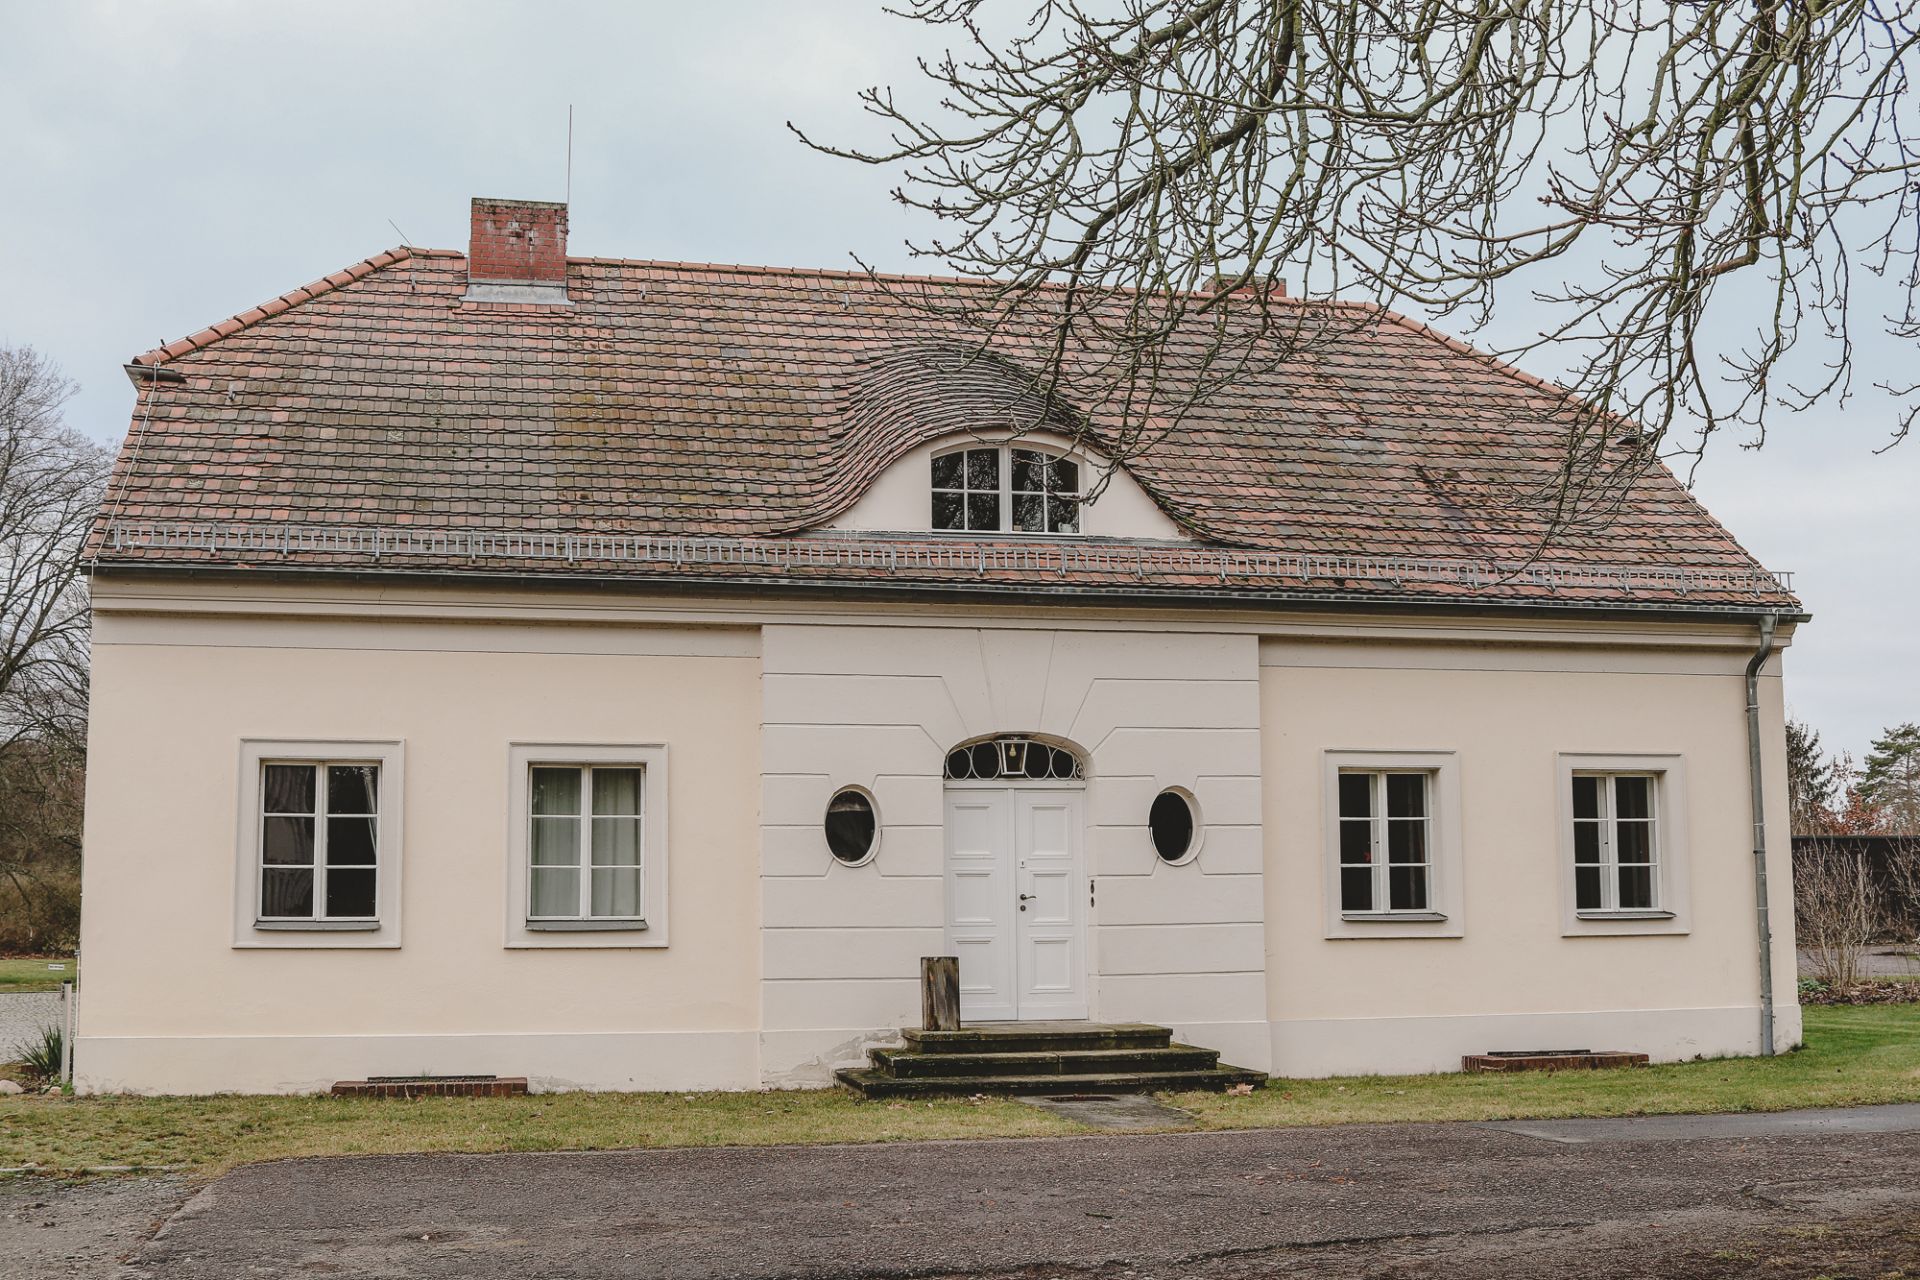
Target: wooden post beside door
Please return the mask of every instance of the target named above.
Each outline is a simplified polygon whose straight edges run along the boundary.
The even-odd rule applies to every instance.
[[[922,957],[921,966],[923,1021],[922,1029],[928,1031],[957,1031],[961,1027],[958,961],[956,956]]]

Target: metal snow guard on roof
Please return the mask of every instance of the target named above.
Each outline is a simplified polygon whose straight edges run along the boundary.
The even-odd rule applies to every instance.
[[[316,556],[386,560],[601,562],[681,568],[703,565],[771,569],[841,569],[876,575],[929,571],[1020,572],[1061,577],[1084,575],[1113,580],[1179,577],[1287,585],[1327,581],[1446,586],[1473,590],[1516,585],[1548,590],[1751,594],[1759,597],[1791,594],[1791,574],[1752,566],[1681,566],[1482,561],[1342,553],[1243,550],[1137,542],[1048,538],[988,542],[959,537],[832,535],[750,538],[682,537],[586,531],[441,529],[294,524],[110,521],[99,552],[176,552],[216,556]]]

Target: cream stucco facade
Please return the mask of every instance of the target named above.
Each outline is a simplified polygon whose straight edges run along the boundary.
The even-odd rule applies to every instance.
[[[1464,1052],[1574,1044],[1676,1058],[1757,1051],[1759,1000],[1742,673],[1756,641],[1748,623],[1454,617],[1212,608],[895,604],[598,591],[253,582],[98,577],[78,1085],[91,1092],[303,1091],[366,1075],[477,1072],[531,1076],[540,1088],[650,1089],[815,1085],[917,1014],[917,959],[946,949],[944,759],[955,745],[999,733],[1029,734],[1077,752],[1085,882],[1084,994],[1093,1019],[1157,1021],[1245,1066],[1294,1074],[1450,1070]],[[376,930],[352,934],[259,931],[248,922],[247,751],[259,743],[389,751],[391,893]],[[644,758],[664,789],[646,857],[665,860],[666,905],[653,935],[525,934],[515,914],[517,774],[529,758],[586,759]],[[1435,779],[1434,919],[1352,920],[1331,909],[1329,770],[1370,759],[1419,762]],[[1612,759],[1662,777],[1663,915],[1596,922],[1568,911],[1565,776]],[[877,853],[859,866],[835,860],[821,831],[826,800],[847,785],[873,796],[881,828]],[[1200,819],[1197,853],[1168,863],[1148,838],[1147,809],[1169,787],[1193,797]],[[1786,831],[1779,655],[1761,679],[1769,826]],[[1781,1044],[1799,1040],[1785,891],[1774,894],[1774,961]],[[1784,837],[1771,870],[1788,883]]]

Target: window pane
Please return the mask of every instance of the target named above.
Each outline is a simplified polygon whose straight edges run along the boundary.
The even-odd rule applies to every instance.
[[[1078,494],[1078,464],[1066,459],[1057,458],[1051,461],[1051,491],[1057,493]]]
[[[1425,867],[1394,867],[1389,870],[1389,888],[1391,908],[1397,910],[1425,910],[1427,906],[1427,873]]]
[[[1059,748],[1052,748],[1050,752],[1049,767],[1049,776],[1054,779],[1073,779],[1079,776],[1079,769],[1077,758],[1069,751]]]
[[[579,871],[571,867],[536,867],[532,873],[530,915],[537,917],[575,917],[579,915]]]
[[[1372,824],[1369,819],[1343,820],[1340,825],[1340,850],[1342,863],[1353,864],[1364,864],[1372,861]]]
[[[1341,910],[1347,912],[1363,912],[1373,910],[1372,895],[1373,872],[1367,868],[1344,868],[1341,873]]]
[[[966,452],[966,481],[968,489],[997,491],[999,487],[999,450],[994,448],[971,450]]]
[[[830,851],[835,858],[845,862],[854,863],[863,860],[873,848],[876,831],[876,816],[871,800],[858,790],[846,789],[835,794],[830,800],[824,819],[824,832]],[[965,752],[957,752],[963,761],[968,758]]]
[[[1625,820],[1651,817],[1650,801],[1651,779],[1645,776],[1622,776],[1614,779],[1616,800],[1616,816]]]
[[[1576,868],[1576,905],[1578,910],[1598,910],[1602,908],[1601,887],[1601,869],[1594,866],[1585,866]]]
[[[964,456],[960,451],[933,457],[931,465],[931,486],[937,489],[956,489],[962,487],[964,463]]]
[[[575,815],[580,814],[581,786],[581,771],[574,768],[533,768],[532,773],[531,809],[534,814]]]
[[[325,915],[329,917],[372,917],[375,913],[376,872],[371,869],[359,870],[332,870],[327,874]]]
[[[264,918],[285,917],[311,917],[313,913],[313,871],[308,869],[267,868],[263,873],[260,915]]]
[[[592,893],[591,914],[596,917],[637,917],[640,913],[640,870],[636,866],[592,870]]]
[[[1002,765],[999,745],[994,742],[984,742],[975,745],[970,750],[972,761],[972,776],[978,779],[989,780],[999,778],[1002,774]]]
[[[1000,512],[1000,501],[997,492],[970,494],[967,499],[967,529],[973,531],[994,531],[1001,529]]]
[[[1045,531],[1046,500],[1035,494],[1015,492],[1012,501],[1013,527],[1016,531],[1037,533]]]
[[[328,790],[327,809],[330,814],[364,815],[377,813],[378,765],[330,765],[328,769]]]
[[[1174,791],[1163,791],[1153,802],[1149,811],[1149,826],[1153,844],[1159,856],[1164,860],[1173,861],[1184,857],[1192,847],[1195,827],[1194,813],[1185,797]]]
[[[639,866],[641,847],[641,820],[636,817],[624,818],[593,818],[592,863],[598,866]]]
[[[1601,859],[1600,823],[1592,821],[1576,821],[1574,825],[1574,839],[1575,859],[1577,864],[1589,864],[1598,863]]]
[[[642,771],[638,768],[597,768],[592,771],[593,787],[593,813],[602,816],[635,816],[641,813],[640,783]]]
[[[1342,773],[1339,778],[1339,811],[1342,818],[1366,817],[1371,815],[1372,775],[1357,773]]]
[[[1422,774],[1389,774],[1387,778],[1387,815],[1392,818],[1425,816],[1426,812],[1426,776]]]
[[[1016,448],[1011,451],[1011,486],[1014,491],[1039,493],[1045,491],[1046,456],[1036,451]]]
[[[376,817],[329,817],[327,826],[328,844],[326,859],[328,866],[373,865],[376,861]]]
[[[1050,531],[1058,533],[1074,533],[1078,531],[1078,521],[1079,507],[1077,500],[1069,498],[1052,497],[1047,500],[1048,506],[1048,522]]]
[[[569,818],[535,817],[532,822],[530,850],[532,864],[536,866],[571,866],[579,863],[579,821]]]
[[[313,813],[315,808],[315,781],[316,767],[311,765],[265,765],[263,781],[263,813]]]
[[[315,821],[312,817],[267,817],[264,824],[263,839],[263,862],[270,864],[313,864]]]
[[[964,498],[958,493],[937,493],[933,494],[932,528],[942,530],[958,530],[964,528]]]
[[[1647,866],[1622,866],[1619,870],[1619,890],[1618,907],[1625,909],[1650,909],[1654,906],[1653,887],[1653,869]]]
[[[1388,861],[1399,864],[1427,862],[1426,824],[1424,820],[1388,820]]]
[[[1622,864],[1635,863],[1648,863],[1653,861],[1652,836],[1652,823],[1621,821],[1616,825],[1616,860]]]
[[[1600,787],[1603,780],[1592,776],[1576,776],[1572,778],[1573,794],[1573,813],[1576,818],[1596,818],[1600,816]]]

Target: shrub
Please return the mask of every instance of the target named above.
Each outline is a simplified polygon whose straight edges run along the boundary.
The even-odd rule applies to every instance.
[[[16,1044],[11,1054],[30,1076],[44,1083],[61,1079],[64,1067],[64,1033],[58,1026],[48,1025],[38,1036]]]
[[[1844,997],[1859,979],[1859,960],[1865,948],[1880,931],[1886,911],[1865,860],[1841,848],[1824,843],[1812,846],[1794,860],[1795,917],[1799,944],[1807,952],[1813,973],[1837,997]]]

